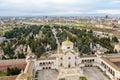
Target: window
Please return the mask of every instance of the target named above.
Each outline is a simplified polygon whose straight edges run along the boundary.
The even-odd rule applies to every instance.
[[[42,64],[43,63],[38,64],[41,66]]]
[[[51,64],[50,61],[49,64]]]
[[[44,61],[43,64],[44,65],[45,65]]]
[[[74,58],[77,59],[77,57]]]
[[[60,59],[62,60],[64,58],[61,57]]]
[[[68,57],[68,59],[71,59],[71,57]]]
[[[77,65],[75,61],[75,67]]]
[[[67,47],[67,49],[70,49],[70,47]]]
[[[72,66],[69,64],[68,67],[69,68]]]
[[[62,63],[59,65],[62,66]]]

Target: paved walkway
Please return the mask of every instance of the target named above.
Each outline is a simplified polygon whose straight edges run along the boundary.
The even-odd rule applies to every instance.
[[[86,68],[82,68],[84,69],[84,73],[88,80],[110,80],[96,67],[84,67]]]
[[[57,35],[56,37],[57,33],[57,32],[55,28],[53,28],[52,31],[54,36],[56,40],[57,46],[60,47],[60,45]],[[52,28],[52,27],[51,26],[51,28]]]

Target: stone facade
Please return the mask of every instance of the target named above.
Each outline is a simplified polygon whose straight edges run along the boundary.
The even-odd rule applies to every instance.
[[[82,76],[84,76],[82,68],[86,66],[87,67],[91,66],[95,66],[101,68],[111,79],[112,80],[120,80],[120,68],[115,65],[109,60],[105,57],[101,56],[89,57],[80,58],[78,50],[76,50],[73,43],[68,39],[66,41],[62,42],[62,46],[57,48],[57,53],[53,54],[52,53],[49,57],[45,58],[47,57],[41,57],[40,59],[36,59],[35,55],[30,51],[30,52],[26,58],[27,64],[26,68],[25,68],[24,72],[17,76],[16,80],[30,80],[34,79],[34,73],[39,70],[48,69],[54,69],[58,71],[59,72],[58,79],[59,80],[60,78],[64,78],[66,80],[71,80],[75,79],[76,80],[80,80],[78,79]]]

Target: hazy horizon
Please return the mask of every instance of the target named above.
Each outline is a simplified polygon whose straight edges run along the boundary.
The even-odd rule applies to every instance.
[[[119,16],[120,14],[120,1],[118,0],[88,0],[90,1],[84,0],[59,0],[61,1],[55,0],[0,0],[0,16],[102,16],[106,15],[115,16]]]

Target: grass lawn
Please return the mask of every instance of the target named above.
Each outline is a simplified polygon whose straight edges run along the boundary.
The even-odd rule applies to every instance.
[[[0,73],[0,77],[4,76],[8,76],[7,75],[6,73]]]
[[[80,80],[87,80],[86,77],[80,77]]]
[[[65,78],[60,78],[62,79],[58,79],[61,80],[65,80]]]

